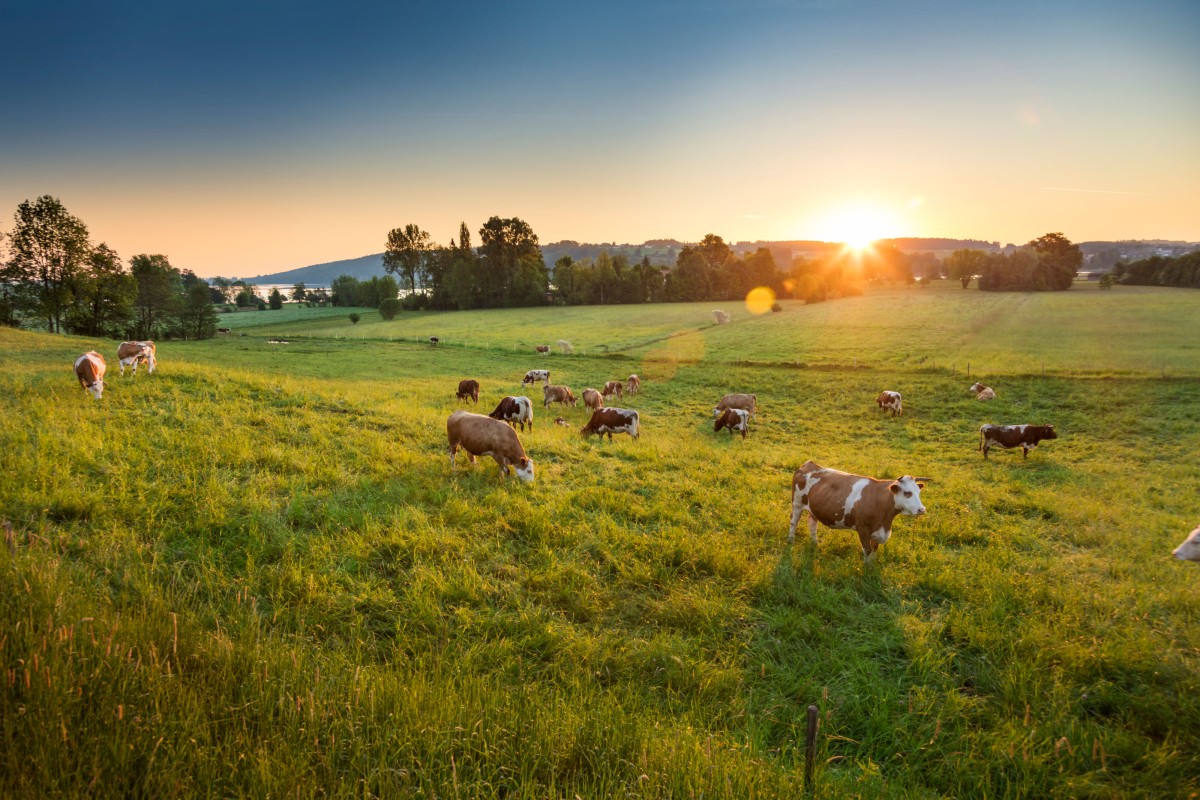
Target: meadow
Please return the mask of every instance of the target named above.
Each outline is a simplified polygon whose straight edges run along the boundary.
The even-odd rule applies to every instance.
[[[1200,570],[1169,555],[1197,521],[1200,373],[1194,350],[1200,296],[1186,290],[1073,291],[1052,297],[904,288],[756,317],[733,307],[734,323],[712,327],[711,304],[402,315],[389,323],[368,315],[355,327],[341,315],[250,327],[210,342],[160,342],[157,374],[119,377],[112,342],[3,330],[0,515],[14,524],[0,555],[1,795],[16,797],[778,797],[801,795],[806,705],[820,708],[816,797],[1194,797],[1200,786]],[[822,529],[815,548],[803,528],[787,547],[790,474],[806,459],[865,475],[928,475],[925,518],[900,518],[874,564],[864,567],[854,534]],[[499,481],[494,461],[448,465],[444,425],[462,377],[478,378],[484,414],[506,393],[535,398],[536,427],[521,437],[538,470],[535,485]],[[539,390],[518,390],[525,369],[544,368],[576,391],[636,372],[643,377],[641,440],[582,440],[583,408],[541,411]],[[982,422],[1054,422],[1061,437],[1029,454],[976,451]],[[725,391],[755,391],[761,408],[748,440],[713,434],[710,408]],[[109,358],[108,389],[96,402],[75,383],[69,365],[89,347]],[[998,391],[997,401],[980,405],[966,390],[965,361]],[[884,387],[905,393],[904,417],[880,415],[872,400]],[[536,357],[531,344],[571,339],[577,354]]]

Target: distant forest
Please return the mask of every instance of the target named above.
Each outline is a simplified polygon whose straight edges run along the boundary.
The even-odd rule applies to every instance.
[[[1129,263],[1119,263],[1114,266],[1111,274],[1118,284],[1129,285],[1169,286],[1191,288],[1200,288],[1200,251],[1194,251],[1188,254],[1176,257],[1162,256],[1154,256]]]

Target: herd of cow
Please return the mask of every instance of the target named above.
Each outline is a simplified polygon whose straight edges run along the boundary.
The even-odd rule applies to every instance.
[[[792,475],[792,508],[787,542],[792,543],[802,514],[808,511],[810,536],[816,545],[818,522],[830,528],[854,530],[859,536],[864,562],[870,562],[878,548],[889,539],[895,516],[927,513],[919,495],[927,479],[908,476],[884,480],[838,471],[808,461]],[[458,409],[446,420],[451,467],[461,447],[474,464],[478,456],[490,456],[498,463],[502,481],[511,468],[522,482],[534,481],[534,467],[515,430],[533,426],[533,403],[527,396],[505,396],[487,416]],[[626,433],[636,440],[641,435],[638,410],[604,406],[607,399],[638,395],[643,381],[635,374],[622,381],[607,381],[602,389],[585,388],[581,395],[591,416],[580,432],[583,438]],[[990,447],[1022,448],[1023,458],[1042,441],[1058,438],[1053,425],[984,425],[980,429],[980,448],[986,460]],[[714,432],[726,429],[745,438],[758,406],[755,394],[727,393],[713,409]],[[77,357],[73,367],[80,384],[98,400],[102,397],[106,364],[101,353],[90,351]],[[156,370],[156,349],[153,341],[126,341],[116,349],[122,376],[129,365],[135,374],[140,363],[145,363],[150,374]],[[569,387],[550,384],[550,370],[528,370],[521,382],[522,387],[543,383],[543,409],[557,403],[577,407],[577,400]],[[1200,525],[1172,553],[1177,559],[1200,562]],[[875,399],[878,407],[897,416],[904,414],[900,392],[884,391]],[[456,399],[479,403],[479,381],[466,379],[459,382]],[[978,382],[969,388],[980,401],[995,399],[996,391]],[[568,425],[561,417],[554,422]]]

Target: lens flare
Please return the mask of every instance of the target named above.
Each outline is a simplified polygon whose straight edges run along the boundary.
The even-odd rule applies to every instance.
[[[753,314],[762,314],[770,311],[776,299],[775,293],[769,287],[761,286],[751,290],[745,298],[745,304],[748,311]]]

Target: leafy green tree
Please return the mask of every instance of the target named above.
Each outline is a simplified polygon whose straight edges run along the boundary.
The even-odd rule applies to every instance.
[[[361,305],[358,301],[359,291],[359,281],[351,275],[341,275],[333,280],[330,287],[331,301],[334,306],[347,307]]]
[[[988,255],[985,251],[974,249],[961,249],[955,251],[945,259],[944,265],[948,271],[950,278],[959,280],[963,289],[967,289],[973,276],[982,273],[983,265],[987,262]]]
[[[69,332],[82,335],[115,338],[125,336],[133,319],[134,302],[137,292],[137,283],[133,276],[125,270],[117,253],[103,243],[93,250],[84,266],[72,282],[73,303],[65,324]]]
[[[280,310],[283,304],[284,298],[282,294],[277,287],[272,289],[268,297],[268,301],[269,307],[273,310]]]
[[[356,313],[357,312],[352,312],[349,316],[349,318],[353,324],[357,324],[361,318],[360,314]]]
[[[302,282],[297,282],[293,287],[291,293],[291,298],[293,301],[302,302],[306,300],[306,285]]]
[[[504,219],[494,216],[480,229],[482,269],[480,274],[485,307],[502,307],[543,302],[548,279],[537,236],[526,222],[517,218]]]
[[[1047,233],[1025,245],[1037,253],[1038,259],[1036,268],[1032,276],[1032,288],[1039,290],[1065,290],[1070,288],[1076,275],[1082,266],[1083,258],[1081,250],[1061,233]]]
[[[237,294],[232,281],[227,278],[218,276],[211,279],[211,285],[221,296],[221,302],[232,302]]]
[[[409,224],[402,228],[393,229],[388,233],[385,251],[383,255],[383,266],[387,272],[401,275],[408,281],[410,293],[415,294],[417,277],[422,271],[431,249],[431,239],[428,233],[415,224]]]
[[[232,286],[235,291],[234,302],[238,307],[256,307],[261,301],[254,286],[243,280],[238,280],[233,282]]]
[[[384,320],[389,321],[393,320],[401,311],[401,301],[397,298],[386,298],[380,302],[378,309],[381,316]]]
[[[19,205],[15,214],[15,226],[10,238],[10,266],[6,278],[27,285],[31,312],[43,319],[49,332],[61,332],[63,317],[71,306],[71,285],[91,253],[87,229],[83,222],[69,213],[57,198],[46,195],[31,203],[28,199]]]
[[[131,259],[131,271],[137,285],[137,291],[134,309],[134,325],[135,337],[139,339],[153,338],[166,330],[166,322],[178,313],[182,291],[182,277],[178,270],[171,266],[166,257],[162,255],[138,254]]]
[[[208,287],[203,283],[194,283],[185,290],[178,309],[177,323],[180,334],[186,339],[205,339],[215,337],[217,325],[217,315],[212,303]]]
[[[0,325],[15,327],[19,326],[20,322],[19,310],[23,305],[22,298],[26,291],[26,287],[16,279],[16,271],[6,257],[5,235],[0,231]]]

